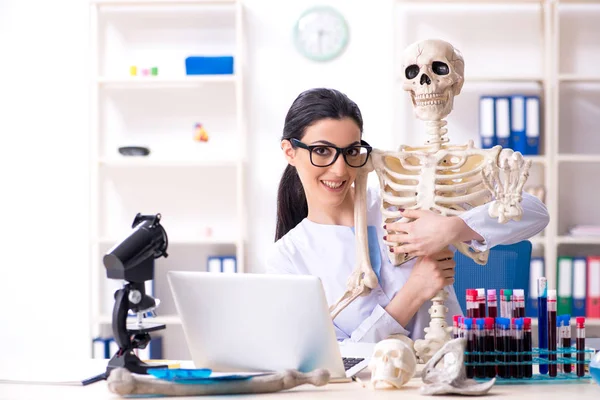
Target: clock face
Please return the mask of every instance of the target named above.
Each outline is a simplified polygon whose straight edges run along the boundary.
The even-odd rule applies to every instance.
[[[330,7],[316,7],[308,10],[301,15],[296,24],[294,31],[294,36],[295,44],[299,52],[309,59],[316,61],[327,61],[335,58],[343,52],[348,42],[349,30],[345,19],[339,12]]]

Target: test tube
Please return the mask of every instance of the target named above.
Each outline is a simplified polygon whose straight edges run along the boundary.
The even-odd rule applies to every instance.
[[[453,339],[455,339],[459,337],[459,320],[460,316],[458,315],[454,315],[453,318]]]
[[[467,342],[466,348],[467,352],[474,352],[475,346],[474,339],[472,329],[472,318],[464,318],[465,333],[465,337]],[[466,372],[467,378],[474,378],[475,370],[473,365],[466,365]],[[475,361],[474,356],[471,354],[466,356],[467,362],[472,363]]]
[[[510,322],[510,352],[512,353],[510,357],[511,364],[510,369],[510,376],[517,378],[518,361],[517,356],[516,327],[516,318],[511,318],[507,320],[511,321]]]
[[[494,322],[494,318],[487,317],[484,321],[485,325],[485,350],[488,354],[484,357],[487,364],[485,371],[485,375],[490,378],[496,377],[496,370],[494,353],[495,349],[495,337]]]
[[[501,329],[502,340],[502,344],[504,355],[503,359],[504,367],[503,372],[500,376],[503,378],[511,378],[511,356],[507,353],[511,353],[511,345],[510,340],[511,336],[510,331],[510,320],[506,318],[502,318]]]
[[[524,323],[523,318],[517,318],[515,322],[515,326],[516,328],[515,333],[516,353],[516,362],[514,376],[517,378],[522,378],[524,375],[523,353],[524,349],[524,336],[523,327]]]
[[[485,288],[479,288],[475,290],[477,291],[477,293],[476,300],[478,308],[478,318],[485,318],[486,316]]]
[[[505,289],[500,289],[500,317],[502,318],[506,318],[506,312],[507,304],[505,300],[505,293],[504,295]]]
[[[518,318],[522,318],[525,317],[525,307],[524,290],[522,289],[514,289],[513,293],[514,305],[514,309],[513,313],[514,317]]]
[[[487,292],[487,303],[488,317],[493,318],[495,319],[498,315],[497,314],[497,303],[496,290],[494,289],[488,289]]]
[[[497,317],[495,320],[496,329],[495,346],[496,352],[497,372],[498,376],[504,377],[505,366],[502,364],[504,360],[504,355],[502,354],[505,350],[503,342],[503,335],[502,324],[503,318]]]
[[[474,289],[468,289],[466,295],[467,313],[467,317],[470,318],[475,318],[479,317],[479,311],[478,306],[476,302],[477,295],[477,291]]]
[[[547,359],[547,355],[543,351],[548,349],[548,327],[547,304],[547,279],[541,276],[538,280],[538,346],[540,350],[540,359]],[[539,374],[548,374],[548,364],[541,360],[539,366]]]
[[[563,316],[559,314],[556,318],[556,325],[555,330],[556,328],[557,348],[557,361],[564,361],[563,340],[562,341],[564,328],[563,323]],[[560,373],[564,370],[561,363],[557,363],[557,372]]]
[[[548,329],[548,349],[549,351],[548,358],[550,362],[549,367],[549,376],[553,377],[557,377],[557,363],[556,365],[557,356],[556,352],[557,348],[556,327],[556,290],[550,289],[546,292],[548,293],[547,300]]]
[[[513,319],[513,308],[514,310],[513,301],[513,290],[511,289],[505,289],[504,292],[506,308],[506,318],[509,318],[509,322],[512,317]]]
[[[531,322],[531,318],[527,317],[523,319],[524,323],[523,334],[524,337],[523,344],[525,354],[523,360],[525,363],[523,370],[523,376],[526,378],[532,378],[532,373],[533,367],[531,363],[533,359],[532,354],[532,341]]]
[[[563,316],[563,320],[564,328],[562,339],[563,343],[563,348],[571,348],[571,334],[570,319],[570,315],[568,314]],[[565,352],[565,358],[567,359],[563,366],[563,371],[566,373],[572,373],[571,353],[569,352]]]
[[[585,347],[585,317],[576,317],[576,344],[577,356],[576,373],[578,377],[583,377],[585,372],[585,355],[584,351]]]
[[[484,353],[486,352],[485,323],[485,318],[476,318],[476,324],[477,328],[475,331],[475,345],[476,351],[480,354],[475,358],[480,365],[476,366],[475,371],[475,376],[479,378],[486,378],[486,367],[483,365],[486,361]]]

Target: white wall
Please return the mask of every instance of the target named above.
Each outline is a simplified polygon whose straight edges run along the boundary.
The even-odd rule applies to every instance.
[[[0,248],[2,253],[0,265],[0,359],[36,355],[46,357],[81,357],[89,346],[87,317],[88,297],[87,279],[88,259],[87,237],[88,229],[88,184],[87,29],[88,22],[86,1],[78,0],[0,0],[0,175],[1,187]]]
[[[2,260],[0,268],[0,360],[15,357],[86,357],[89,349],[88,239],[89,141],[88,103],[88,10],[85,0],[0,0],[0,172],[2,187],[0,220]],[[278,2],[267,0],[247,0],[245,4],[248,47],[247,90],[250,152],[248,208],[251,212],[249,254],[250,270],[257,272],[263,271],[263,256],[274,237],[276,189],[285,164],[278,147],[285,115],[294,98],[305,89],[318,86],[334,87],[346,93],[360,105],[365,121],[365,139],[375,146],[388,146],[391,127],[392,88],[389,84],[392,76],[392,1],[367,2],[359,0],[319,2],[337,7],[349,21],[351,35],[349,47],[340,59],[326,64],[316,64],[302,58],[292,46],[292,28],[296,19],[306,8],[316,4],[311,1]],[[53,347],[39,341],[43,336]]]

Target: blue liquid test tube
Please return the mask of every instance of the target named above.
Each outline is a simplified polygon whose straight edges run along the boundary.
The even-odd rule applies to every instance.
[[[547,359],[547,353],[543,355],[543,351],[548,349],[548,335],[547,290],[547,280],[544,276],[538,279],[538,344],[540,351],[540,358]],[[540,361],[539,368],[539,374],[548,374],[548,364],[544,364],[543,361]]]

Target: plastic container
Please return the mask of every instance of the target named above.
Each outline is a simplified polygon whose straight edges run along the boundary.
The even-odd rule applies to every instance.
[[[591,361],[590,360],[589,368],[590,374],[597,384],[600,385],[600,351],[598,351],[593,357]]]
[[[186,72],[187,75],[217,75],[234,74],[234,60],[233,56],[191,56],[186,58],[185,62]]]

